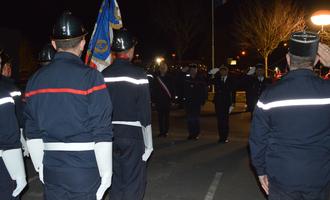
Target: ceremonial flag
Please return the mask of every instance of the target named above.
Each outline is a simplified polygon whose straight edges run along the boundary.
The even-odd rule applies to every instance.
[[[90,40],[85,60],[86,64],[101,71],[111,64],[111,46],[113,38],[113,29],[118,29],[122,28],[122,22],[120,10],[118,4],[116,0],[104,0],[101,6],[96,24],[95,25],[93,33]]]

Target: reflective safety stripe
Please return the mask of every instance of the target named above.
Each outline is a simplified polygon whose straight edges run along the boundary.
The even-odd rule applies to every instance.
[[[257,106],[262,109],[265,110],[269,110],[275,108],[281,107],[298,106],[304,106],[323,105],[329,105],[330,103],[330,98],[322,98],[320,99],[300,99],[286,100],[276,101],[265,104],[259,101],[258,100]]]
[[[148,79],[136,79],[129,77],[109,77],[104,79],[104,80],[106,83],[119,82],[127,82],[132,83],[138,85],[147,84],[149,83]]]
[[[4,150],[0,150],[0,157],[2,157],[3,151]]]
[[[153,75],[149,74],[147,74],[147,77],[154,78]]]
[[[66,93],[80,95],[88,95],[94,92],[104,89],[106,89],[106,85],[104,84],[97,86],[91,88],[87,90],[80,90],[69,88],[50,88],[40,89],[28,92],[24,95],[27,97],[29,97],[40,94],[53,93]]]
[[[12,97],[21,96],[21,92],[19,91],[14,91],[10,93],[11,98]]]
[[[94,150],[95,146],[95,144],[94,142],[84,143],[60,143],[54,142],[56,143],[44,143],[44,150],[49,151],[89,151]]]
[[[138,121],[133,122],[125,121],[112,121],[112,124],[119,125],[126,125],[131,126],[142,127],[141,123]]]
[[[4,98],[0,98],[0,105],[2,105],[8,103],[13,103],[14,105],[14,99],[11,97],[6,97]]]

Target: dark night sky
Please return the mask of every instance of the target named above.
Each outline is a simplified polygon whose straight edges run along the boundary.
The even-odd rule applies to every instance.
[[[21,0],[15,1],[1,0],[0,23],[0,27],[6,27],[12,29],[19,30],[23,36],[30,40],[36,49],[40,48],[42,45],[48,41],[52,26],[58,15],[65,10],[70,10],[82,20],[91,34],[96,19],[100,5],[102,0],[91,0],[87,1],[77,0],[29,0],[31,1]],[[153,18],[154,14],[147,4],[147,0],[134,1],[132,0],[117,0],[120,7],[125,27],[138,37],[139,41],[139,45],[137,50],[143,56],[148,58],[160,54],[169,54],[173,52],[170,38],[159,29],[154,22]],[[217,31],[216,38],[218,46],[217,53],[219,62],[223,61],[225,57],[230,56],[236,53],[235,43],[231,42],[232,20],[236,13],[240,5],[240,0],[231,0],[224,6],[216,9],[216,23]],[[329,0],[298,0],[298,2],[306,7],[307,11],[311,13],[319,8],[325,8],[330,9],[330,5]],[[192,50],[189,54],[193,56],[197,55],[200,50]],[[205,30],[203,40],[208,40],[208,36],[209,30]],[[205,0],[205,3],[210,5],[211,1]],[[211,15],[208,11],[205,15]]]

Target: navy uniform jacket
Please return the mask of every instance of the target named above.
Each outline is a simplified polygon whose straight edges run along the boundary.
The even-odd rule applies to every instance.
[[[316,190],[324,187],[330,181],[330,125],[329,121],[330,117],[330,82],[323,80],[318,77],[310,70],[301,69],[290,72],[278,82],[265,90],[261,96],[254,113],[250,138],[250,144],[252,163],[256,169],[258,175],[267,175],[273,183],[291,190],[296,191]]]
[[[28,82],[25,95],[27,99],[25,111],[26,123],[26,138],[31,139],[42,138],[44,142],[58,142],[67,143],[90,142],[108,142],[112,141],[112,133],[111,120],[112,104],[104,82],[102,74],[95,70],[84,65],[80,58],[70,53],[64,52],[60,52],[55,55],[52,63],[38,70]],[[44,165],[48,163],[53,165],[66,163],[68,166],[81,167],[96,166],[94,152],[68,152],[60,158],[57,157],[56,152],[48,152],[50,157],[54,155],[54,159],[50,161],[44,159]]]
[[[15,112],[15,106],[13,97],[10,96],[11,91],[7,89],[4,85],[0,83],[0,150],[3,150],[16,149],[21,147],[20,139],[19,128]]]
[[[147,76],[144,70],[134,65],[127,60],[121,59],[115,59],[112,65],[111,65],[102,72],[104,76],[107,87],[110,94],[113,105],[113,114],[112,119],[115,125],[117,122],[127,124],[126,122],[138,122],[144,127],[151,125],[151,104],[149,87],[148,80]],[[114,131],[114,137],[127,138],[143,139],[142,129],[136,127],[138,131],[134,132],[128,131]]]
[[[23,113],[23,104],[21,96],[21,91],[18,89],[13,80],[3,76],[0,73],[0,84],[1,84],[3,88],[5,88],[10,92],[10,96],[13,97],[13,98],[15,102],[15,108],[16,116],[18,120],[20,128],[24,126]]]
[[[193,108],[191,109],[197,108],[203,105],[205,102],[207,98],[207,86],[205,81],[198,75],[194,78],[193,78],[189,75],[187,75],[184,82],[184,95],[186,108],[188,109]]]

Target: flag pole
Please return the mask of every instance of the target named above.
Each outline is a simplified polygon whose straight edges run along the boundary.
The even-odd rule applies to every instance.
[[[214,0],[211,0],[212,4],[211,8],[212,10],[212,69],[216,68],[215,67],[215,35],[214,30],[215,32],[214,28],[215,29],[214,23],[215,19],[214,12]],[[212,93],[216,92],[215,91],[214,85],[212,85]],[[211,78],[214,78],[214,75],[212,75],[213,77]]]

